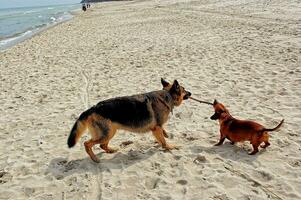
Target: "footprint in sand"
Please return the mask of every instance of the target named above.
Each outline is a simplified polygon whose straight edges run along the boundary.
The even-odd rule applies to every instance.
[[[301,165],[301,160],[293,160],[288,163],[293,167],[300,167]]]
[[[9,173],[4,171],[5,170],[0,170],[0,184],[3,184],[8,182],[11,181],[12,177],[13,176]]]
[[[264,181],[269,181],[273,179],[274,178],[273,175],[265,171],[256,171],[256,176],[260,179]]]
[[[57,159],[51,163],[49,167],[49,171],[51,171],[55,178],[59,180],[64,178],[64,174],[72,170],[76,169],[79,165],[79,161],[72,161],[68,162],[66,159],[62,158],[59,158]]]
[[[158,185],[158,183],[162,180],[159,178],[148,178],[150,179],[146,179],[145,184],[146,188],[151,189],[155,189]]]
[[[222,194],[220,195],[216,195],[212,198],[215,200],[230,200],[230,199],[226,194]]]
[[[25,195],[29,197],[32,196],[32,195],[35,191],[35,189],[30,187],[25,187],[24,189],[24,193],[27,194]]]

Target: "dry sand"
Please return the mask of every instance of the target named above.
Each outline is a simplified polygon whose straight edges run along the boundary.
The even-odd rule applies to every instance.
[[[0,105],[0,199],[208,199],[284,199],[301,199],[301,103],[301,59],[301,4],[299,0],[260,0],[172,1],[157,1],[140,1],[108,2],[94,6],[85,13],[81,13],[72,20],[52,28],[0,54]],[[231,146],[228,141],[221,147],[212,147],[219,139],[217,122],[208,118],[214,112],[210,106],[188,101],[176,109],[166,125],[166,129],[170,135],[169,143],[181,145],[180,150],[165,152],[155,144],[151,134],[142,135],[119,131],[111,141],[111,145],[120,149],[116,154],[105,154],[97,147],[95,151],[101,159],[101,164],[93,163],[84,151],[83,142],[90,137],[86,134],[74,149],[68,149],[66,143],[67,137],[74,122],[81,112],[100,101],[112,97],[140,93],[160,89],[160,77],[170,80],[177,79],[198,98],[211,101],[216,98],[226,105],[234,117],[255,120],[269,127],[273,127],[284,117],[286,122],[278,132],[271,133],[271,146],[254,156],[246,155],[252,149],[248,143]],[[134,142],[121,148],[121,143],[129,140]]]

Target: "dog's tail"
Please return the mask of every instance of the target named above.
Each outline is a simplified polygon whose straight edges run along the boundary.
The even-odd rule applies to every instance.
[[[85,111],[80,115],[78,119],[73,126],[73,127],[68,138],[67,143],[69,148],[73,147],[77,142],[87,128],[87,121],[86,121],[89,116],[93,112],[92,108],[91,108],[86,111]]]
[[[262,130],[265,131],[274,131],[280,128],[284,121],[284,119],[282,119],[280,123],[274,128],[270,129],[266,129],[266,128]]]

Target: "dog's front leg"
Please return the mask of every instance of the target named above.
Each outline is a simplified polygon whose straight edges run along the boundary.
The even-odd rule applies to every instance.
[[[226,139],[226,135],[225,137],[221,132],[220,135],[220,139],[218,143],[214,145],[217,146],[222,145],[225,139]]]
[[[218,143],[217,143],[213,146],[218,146],[222,145],[225,139],[226,138],[221,138]]]
[[[162,127],[158,126],[156,126],[156,127],[152,129],[152,132],[154,136],[158,142],[160,144],[161,144],[164,149],[170,150],[175,149],[176,149],[180,148],[174,145],[167,144],[165,139],[164,136],[164,131]]]

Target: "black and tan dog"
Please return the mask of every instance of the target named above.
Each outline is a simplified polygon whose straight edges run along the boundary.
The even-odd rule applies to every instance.
[[[211,117],[212,120],[219,120],[220,126],[220,139],[216,146],[223,144],[223,143],[226,138],[230,140],[232,145],[236,142],[250,141],[253,147],[253,151],[249,155],[253,155],[258,152],[258,148],[261,143],[265,143],[260,147],[265,148],[270,145],[268,132],[277,130],[283,124],[284,120],[283,120],[274,128],[268,129],[261,125],[255,122],[246,120],[239,120],[232,117],[229,112],[224,105],[215,100],[213,105],[215,112]]]
[[[166,133],[163,128],[163,124],[168,120],[169,113],[173,110],[174,106],[179,106],[183,100],[188,99],[191,95],[191,93],[187,91],[175,80],[172,85],[162,79],[163,90],[155,91],[147,93],[130,96],[118,97],[99,102],[98,104],[83,112],[79,117],[72,129],[67,142],[69,148],[74,146],[86,129],[88,129],[92,138],[84,143],[86,151],[94,162],[99,162],[99,160],[93,152],[92,147],[97,144],[100,144],[100,147],[108,153],[112,153],[116,151],[108,146],[109,141],[115,134],[118,129],[128,130],[132,132],[143,133],[151,131],[158,142],[164,148],[168,150],[176,148],[175,146],[166,143],[164,136]]]

